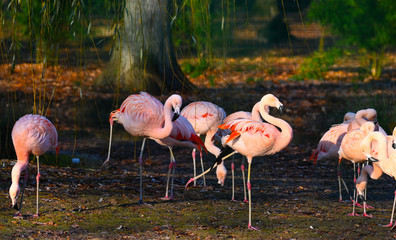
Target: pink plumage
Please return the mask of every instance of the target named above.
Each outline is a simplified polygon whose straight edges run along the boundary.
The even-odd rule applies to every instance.
[[[220,153],[220,149],[214,144],[214,136],[218,130],[218,126],[223,122],[223,120],[226,116],[224,109],[210,102],[202,101],[199,101],[188,104],[181,112],[182,117],[183,116],[190,122],[198,136],[205,135],[205,146],[209,152],[217,157]],[[193,158],[194,178],[196,175],[195,152],[194,149],[192,154]],[[200,156],[202,171],[204,171],[204,166],[201,151]],[[205,186],[206,184],[205,176],[203,180]],[[196,185],[196,182],[193,184]]]
[[[17,162],[14,166],[11,173],[12,183],[9,191],[13,207],[18,210],[19,210],[18,215],[20,215],[20,209],[22,206],[18,209],[16,201],[20,193],[19,180],[21,173],[25,170],[25,179],[21,199],[23,196],[23,192],[28,176],[27,168],[29,161],[29,155],[32,154],[37,157],[37,174],[36,178],[37,184],[37,192],[36,215],[38,216],[39,211],[38,202],[38,193],[40,173],[39,170],[39,157],[50,149],[54,148],[58,151],[58,135],[56,129],[52,123],[46,118],[44,116],[28,114],[20,118],[15,124],[12,131],[12,139],[17,157]]]

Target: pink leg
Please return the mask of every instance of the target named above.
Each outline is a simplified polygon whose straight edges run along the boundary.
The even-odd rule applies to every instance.
[[[193,149],[192,153],[193,163],[194,175],[194,179],[196,178],[196,149]],[[194,180],[194,183],[193,185],[196,186],[196,180]]]
[[[169,195],[168,197],[169,187],[169,183],[171,171],[173,167],[172,155],[171,157],[170,155],[170,163],[168,167],[168,173],[167,177],[166,192],[165,197],[161,198],[163,200],[170,200]],[[169,148],[170,150],[171,152],[171,148]]]
[[[356,194],[357,196],[356,191],[356,172],[355,163],[353,163],[354,173],[354,192],[353,199],[354,197],[353,204],[353,212],[347,215],[352,216],[359,216],[359,215],[355,213],[355,209],[357,197]]]
[[[200,152],[201,167],[203,173],[204,171],[205,173],[205,169],[202,156],[202,152]],[[203,175],[203,182],[205,188],[206,186],[206,182],[205,175]]]
[[[144,138],[142,144],[140,155],[138,160],[139,162],[140,170],[139,168],[140,176],[140,197],[138,203],[138,204],[142,204],[144,203],[143,200],[143,192],[142,175],[142,168],[143,162],[142,157],[144,149],[144,145],[145,145],[146,138]]]
[[[393,219],[395,207],[396,201],[396,192],[395,190],[394,197],[394,201],[392,211],[390,222],[389,224],[384,226],[385,227],[392,227],[391,229],[392,231],[394,227],[395,229],[396,222],[394,226],[393,224]]]
[[[36,197],[36,214],[32,216],[37,217],[39,216],[39,181],[41,174],[40,176],[39,161],[39,156],[35,156],[37,157],[37,171],[36,182],[37,186]]]
[[[234,159],[234,155],[233,158],[231,165],[232,175],[232,197],[231,201],[235,201],[234,194],[235,190],[234,189],[234,174],[235,168]]]
[[[248,173],[247,186],[248,190],[249,204],[249,219],[248,228],[252,230],[259,230],[259,229],[252,226],[251,223],[251,201],[252,203],[251,198],[251,188],[250,179],[251,161],[248,161]]]
[[[245,176],[245,167],[243,163],[241,165],[241,169],[243,178],[244,194],[244,198],[243,202],[248,203],[246,191],[246,187]],[[244,158],[243,161],[244,163]]]

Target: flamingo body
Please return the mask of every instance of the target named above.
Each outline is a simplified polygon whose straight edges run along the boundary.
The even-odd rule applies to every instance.
[[[58,153],[58,135],[56,129],[52,123],[46,118],[44,116],[28,114],[20,118],[15,124],[11,134],[13,143],[17,157],[17,162],[11,171],[12,183],[9,191],[13,207],[19,211],[16,201],[20,193],[19,179],[22,172],[25,171],[25,176],[24,187],[26,184],[27,176],[27,168],[29,160],[29,155],[32,154],[37,157],[37,163],[39,167],[39,157],[52,148],[56,148]],[[36,215],[38,215],[38,188],[40,174],[37,168],[38,173],[36,178],[37,182],[37,204]]]

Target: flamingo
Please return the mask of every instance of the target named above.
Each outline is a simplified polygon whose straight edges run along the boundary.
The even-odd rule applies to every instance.
[[[363,192],[366,188],[368,180],[368,175],[372,179],[378,180],[382,175],[383,171],[377,162],[373,162],[373,165],[367,165],[362,169],[361,173],[356,182],[356,187],[359,197],[363,199],[364,205],[364,213],[366,213],[366,203],[365,205],[366,200],[364,197]],[[367,152],[373,157],[378,158],[378,148],[379,148],[378,144],[384,144],[387,142],[387,146],[388,156],[392,155],[393,151],[395,151],[393,147],[396,136],[396,126],[393,131],[393,135],[389,136],[386,136],[386,141],[378,142],[374,134],[371,138],[364,139],[361,144],[361,148],[363,149],[363,153],[367,156]],[[371,154],[368,150],[371,143]],[[392,219],[390,225],[386,225],[390,227],[392,226]],[[379,151],[384,151],[383,149]],[[392,218],[393,220],[393,215]]]
[[[216,160],[216,163],[211,168],[195,178],[201,177],[228,157],[237,152],[245,156],[248,161],[248,176],[247,183],[249,207],[249,219],[248,228],[254,230],[259,230],[251,225],[251,188],[250,177],[252,158],[258,156],[263,156],[275,154],[285,148],[291,141],[293,137],[293,131],[290,125],[286,121],[269,115],[264,106],[275,107],[282,111],[283,105],[273,94],[267,94],[260,100],[260,113],[263,119],[269,123],[260,122],[247,119],[237,119],[227,124],[223,124],[218,127],[221,129],[228,129],[232,132],[228,135],[222,137],[222,144],[225,145],[221,153]],[[191,178],[186,185],[186,188],[195,179]],[[280,131],[276,128],[279,127]]]
[[[309,160],[314,160],[315,164],[317,160],[330,159],[338,159],[338,153],[340,146],[341,142],[347,131],[357,129],[364,123],[368,121],[371,121],[376,123],[376,127],[378,126],[376,122],[377,117],[375,109],[368,108],[370,109],[365,109],[359,110],[356,114],[349,112],[344,115],[344,122],[342,123],[333,125],[321,138],[317,147],[312,154]],[[342,200],[341,181],[349,195],[349,192],[345,182],[341,175],[341,162],[338,162],[337,170],[337,174],[339,190],[339,199],[340,203]],[[352,197],[349,198],[352,200]]]
[[[223,123],[227,124],[234,120],[239,119],[248,119],[256,121],[263,122],[262,121],[259,110],[260,102],[257,102],[253,107],[251,112],[240,111],[232,113],[224,119]],[[222,162],[217,166],[216,173],[219,184],[224,185],[225,178],[227,173],[227,171],[224,165],[224,162]],[[244,160],[241,164],[241,168],[243,180],[244,192],[244,202],[248,202],[247,199],[245,177],[244,169],[245,171]],[[234,161],[234,155],[233,158],[231,165],[232,175],[232,201],[235,201],[234,194],[235,196],[234,185],[234,172],[235,168]],[[220,134],[221,136],[230,134],[230,130],[226,131],[223,130]],[[267,113],[270,109],[266,109]]]
[[[12,207],[18,211],[16,215],[22,216],[21,211],[24,191],[28,177],[28,171],[29,155],[32,154],[36,156],[37,161],[36,190],[36,213],[33,217],[38,217],[39,213],[39,181],[40,177],[39,156],[40,156],[52,148],[55,148],[58,154],[58,135],[55,127],[45,116],[28,114],[20,118],[15,124],[12,130],[12,139],[17,157],[17,162],[12,169],[11,175],[12,181],[9,192],[12,203]],[[20,206],[18,209],[17,200],[20,193],[20,189],[19,182],[20,176],[23,171],[25,171],[24,180],[21,196]]]
[[[382,133],[378,132],[372,132],[366,136],[361,143],[361,147],[363,152],[368,160],[378,164],[382,171],[391,177],[396,178],[396,150],[392,148],[389,152],[389,147],[387,138]],[[391,217],[389,225],[385,225],[385,227],[391,227],[392,225],[391,231],[396,225],[395,223],[393,226],[393,219],[396,201],[396,190],[395,195]],[[376,150],[377,158],[372,156],[372,149],[371,144],[374,140],[377,142],[377,146]],[[367,179],[363,179],[360,185],[355,186],[360,190],[364,188],[367,181],[363,181]],[[393,133],[395,133],[395,128]]]
[[[205,145],[196,133],[193,127],[187,119],[181,115],[177,119],[177,120],[173,122],[173,127],[171,133],[168,137],[161,139],[154,139],[158,144],[169,147],[170,153],[170,160],[165,197],[161,198],[164,200],[173,200],[173,190],[174,174],[176,162],[172,149],[175,146],[183,146],[193,148],[194,150],[197,149],[202,153],[202,148],[206,150]],[[170,197],[168,194],[170,174],[172,170],[171,194]]]
[[[339,163],[343,159],[349,160],[353,163],[354,173],[354,184],[356,184],[356,175],[355,164],[358,163],[358,176],[360,173],[360,164],[366,162],[366,157],[360,149],[361,140],[371,132],[373,132],[375,128],[375,124],[371,122],[366,122],[358,129],[352,130],[347,132],[343,138],[340,145],[339,154]],[[348,215],[356,216],[355,210],[356,200],[356,190],[354,187],[354,191],[353,212]],[[371,217],[365,213],[363,216]]]
[[[109,143],[108,156],[103,165],[103,166],[107,167],[110,160],[110,154],[112,138],[112,132],[113,122],[115,121],[123,125],[126,131],[133,136],[139,136],[144,137],[139,157],[140,175],[140,193],[139,204],[143,204],[142,183],[142,163],[143,165],[142,157],[146,138],[157,139],[162,139],[168,137],[171,133],[173,124],[172,123],[176,118],[180,112],[180,108],[182,104],[182,99],[180,95],[174,94],[172,95],[166,100],[164,105],[158,100],[146,92],[142,92],[139,94],[134,94],[127,97],[121,105],[120,108],[111,112],[109,120],[110,124],[110,138]],[[175,113],[172,120],[172,107],[174,109]]]
[[[182,109],[181,114],[183,116],[190,122],[198,136],[206,134],[205,139],[205,146],[209,152],[217,157],[220,153],[220,149],[214,145],[213,137],[217,131],[218,127],[223,121],[226,116],[224,109],[210,102],[201,101],[191,103]],[[196,167],[195,154],[196,149],[194,147],[192,154],[193,160],[194,174],[194,178],[196,175]],[[202,156],[202,150],[200,156],[202,172],[204,172],[204,166]],[[206,185],[206,181],[204,176],[203,181],[205,187]],[[197,184],[194,182],[194,186]]]

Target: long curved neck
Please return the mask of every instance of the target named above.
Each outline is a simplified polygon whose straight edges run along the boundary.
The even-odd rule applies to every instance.
[[[364,124],[364,123],[368,121],[366,117],[365,119],[365,117],[367,114],[366,110],[361,110],[357,112],[355,116],[356,121],[360,126]]]
[[[256,103],[252,109],[252,120],[257,121],[263,122],[262,121],[260,114],[260,102],[259,102],[257,103]],[[265,106],[266,108],[266,112],[268,113],[269,108],[267,107],[269,106]]]
[[[164,126],[161,128],[160,128],[154,132],[152,137],[155,138],[161,139],[169,136],[171,132],[173,127],[172,118],[172,106],[169,100],[169,99],[165,102],[164,107]]]
[[[291,141],[293,137],[293,131],[290,125],[285,121],[281,119],[272,116],[266,111],[266,107],[269,107],[264,104],[260,104],[260,113],[263,119],[269,123],[275,126],[280,128],[281,130],[279,137],[276,140],[274,151],[279,151],[286,147]]]
[[[204,143],[207,150],[217,158],[218,157],[220,153],[220,149],[216,146],[214,144],[214,137],[216,133],[216,131],[208,131],[205,137],[205,141]]]

